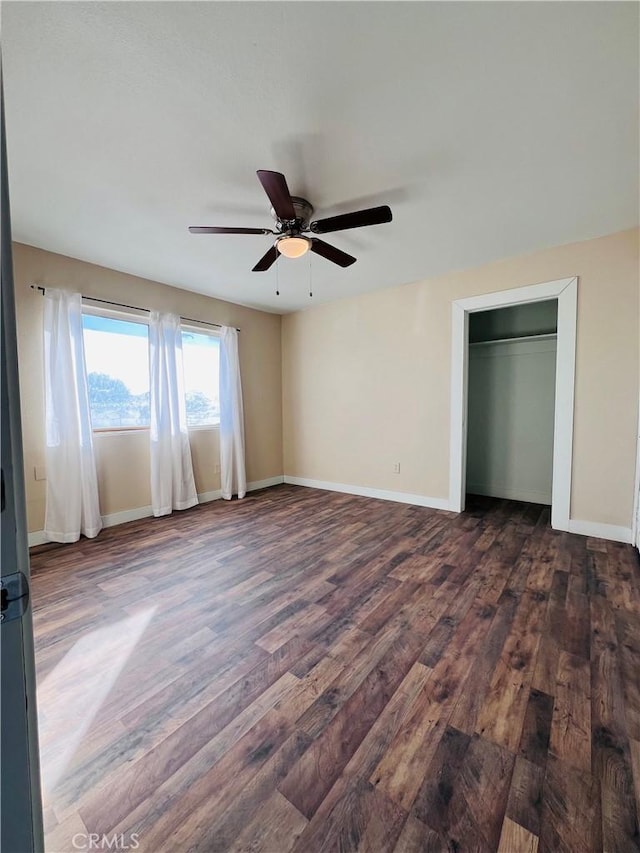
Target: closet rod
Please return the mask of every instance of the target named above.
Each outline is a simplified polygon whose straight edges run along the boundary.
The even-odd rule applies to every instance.
[[[469,342],[469,346],[484,346],[501,343],[510,343],[520,341],[529,341],[551,339],[557,338],[557,332],[545,333],[540,334],[516,336],[512,337],[492,340]]]
[[[86,296],[82,296],[82,298],[93,302],[120,307],[132,310],[150,312],[152,309],[129,305],[128,304],[112,301]],[[180,314],[180,319],[186,321],[215,327],[222,328],[222,324],[216,323],[185,317]],[[46,288],[40,285],[32,284],[29,288],[39,291],[44,295]],[[240,328],[236,328],[236,331],[240,332]]]

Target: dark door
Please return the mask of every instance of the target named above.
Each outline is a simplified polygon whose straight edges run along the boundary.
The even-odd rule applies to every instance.
[[[2,610],[0,626],[1,681],[0,754],[2,770],[0,795],[1,799],[0,846],[4,853],[39,853],[44,850],[39,770],[32,621],[29,600],[29,558],[27,541],[16,336],[4,114],[4,100],[0,68],[1,176],[1,307],[2,321],[0,330],[1,382],[1,550]]]

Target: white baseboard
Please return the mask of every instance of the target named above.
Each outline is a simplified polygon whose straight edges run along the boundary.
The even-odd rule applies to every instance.
[[[247,484],[247,491],[253,491],[262,489],[277,485],[283,484],[285,481],[284,475],[280,475],[273,477],[257,481],[252,481]]]
[[[413,504],[430,508],[445,510],[449,510],[449,503],[447,499],[429,497],[400,492],[383,490],[366,487],[348,485],[285,475],[284,482],[288,484],[296,485],[343,493]],[[572,520],[569,523],[569,532],[577,534],[619,542],[632,543],[632,533],[631,528],[595,522]]]
[[[43,530],[37,530],[39,531],[28,532],[28,544],[29,548],[45,544],[49,541],[46,537]]]
[[[254,491],[282,484],[284,480],[283,474],[278,476],[269,478],[258,481],[252,481],[247,483],[247,492]],[[212,501],[217,500],[222,498],[222,490],[216,490],[198,494],[199,503],[206,503]]]
[[[450,507],[448,499],[423,496],[400,492],[337,483],[283,475],[247,483],[247,492],[266,488],[284,483],[301,486],[409,504],[448,511]],[[568,532],[591,537],[632,544],[632,528],[615,525],[571,519],[569,523]],[[144,506],[103,516],[103,527],[109,527],[152,516],[152,506]],[[41,529],[28,534],[28,543],[29,547],[45,544],[49,541]],[[221,498],[221,490],[216,490],[198,494],[199,503],[206,503]]]
[[[585,521],[570,519],[568,531],[575,534],[630,544],[632,543],[632,528],[602,523]]]
[[[110,527],[152,516],[152,506],[144,506],[109,514],[102,516],[103,527]]]
[[[144,506],[102,516],[103,527],[110,527],[144,518],[153,516],[152,506]],[[247,492],[266,488],[284,483],[284,478],[281,474],[277,476],[247,483]],[[46,537],[43,530],[28,533],[28,543],[29,547],[45,544],[49,541]],[[215,500],[221,499],[222,495],[221,489],[198,494],[198,503],[205,503]]]
[[[449,498],[438,498],[401,492],[316,480],[285,475],[284,482],[289,484],[367,497],[415,505],[440,510],[450,510]]]
[[[203,493],[198,493],[198,500],[199,504],[203,503],[207,503],[216,500],[221,499],[222,495],[221,490],[216,490]]]

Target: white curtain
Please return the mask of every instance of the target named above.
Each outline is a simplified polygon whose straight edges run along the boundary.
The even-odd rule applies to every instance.
[[[102,528],[87,385],[82,322],[82,303],[81,294],[47,288],[44,297],[44,358],[45,380],[46,458],[46,507],[44,531],[48,540],[59,542],[75,542],[83,534],[92,539]]]
[[[238,347],[238,334],[235,328],[222,326],[221,331],[219,371],[220,415],[220,457],[222,498],[229,500],[235,492],[240,499],[246,495],[246,483],[243,404]]]
[[[152,508],[154,516],[163,516],[171,513],[173,509],[183,510],[196,505],[198,501],[193,474],[186,415],[184,387],[181,330],[179,316],[154,312],[150,313],[149,332],[150,376],[150,431]]]

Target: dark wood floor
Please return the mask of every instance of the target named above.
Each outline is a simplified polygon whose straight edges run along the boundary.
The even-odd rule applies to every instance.
[[[32,557],[47,847],[49,853],[77,850],[78,833],[118,834],[120,846],[137,842],[140,851],[265,851],[271,853],[330,851],[572,851],[640,851],[638,822],[640,785],[640,570],[635,550],[628,546],[551,531],[544,507],[478,498],[463,516],[285,485],[230,503],[219,501],[162,519],[150,519],[106,530],[95,540],[40,551]]]

